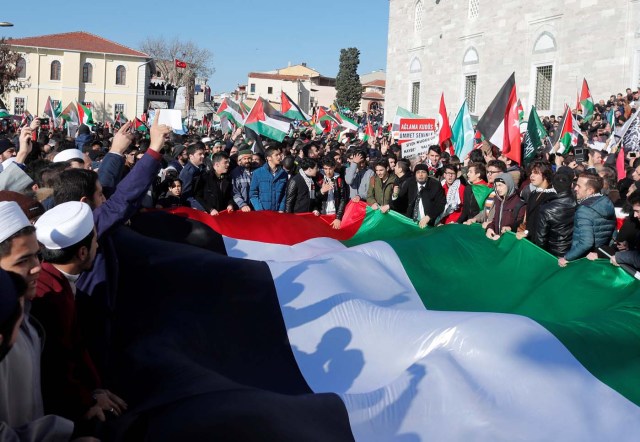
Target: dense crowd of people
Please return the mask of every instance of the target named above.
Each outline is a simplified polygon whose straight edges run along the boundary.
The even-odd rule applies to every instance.
[[[610,141],[637,109],[638,92],[628,91],[597,103],[594,118],[581,122],[582,145],[589,150],[585,158],[558,153],[557,146],[540,152],[530,164],[519,165],[485,141],[466,158],[459,158],[435,144],[417,158],[402,158],[402,149],[388,133],[361,142],[355,134],[315,133],[306,128],[280,142],[248,138],[241,127],[230,133],[213,132],[208,136],[172,134],[169,127],[153,123],[146,138],[126,123],[113,133],[109,130],[93,131],[81,125],[75,138],[41,130],[37,119],[17,132],[0,136],[0,365],[0,438],[49,436],[77,440],[93,440],[100,435],[99,423],[119,416],[128,409],[125,400],[110,390],[110,314],[117,298],[118,258],[112,239],[113,230],[144,209],[188,207],[216,216],[225,211],[272,211],[334,216],[331,226],[339,230],[348,204],[362,202],[382,214],[397,211],[423,228],[450,224],[481,225],[489,242],[511,231],[521,241],[530,241],[557,258],[561,268],[580,258],[608,258],[612,264],[640,268],[640,162],[634,150],[623,150],[624,174],[619,176],[620,145]],[[544,120],[552,140],[560,121],[553,116]],[[607,142],[606,149],[595,149],[595,141]],[[607,123],[614,115],[615,128]]]

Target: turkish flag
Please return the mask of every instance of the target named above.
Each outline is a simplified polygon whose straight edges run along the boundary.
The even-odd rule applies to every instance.
[[[442,148],[443,144],[452,137],[451,127],[450,126],[446,109],[444,98],[444,93],[442,93],[440,102],[439,113],[439,119],[438,117],[439,125],[439,143]]]
[[[179,68],[183,68],[183,69],[187,67],[187,63],[183,61],[181,61],[177,59],[175,59],[175,67]]]

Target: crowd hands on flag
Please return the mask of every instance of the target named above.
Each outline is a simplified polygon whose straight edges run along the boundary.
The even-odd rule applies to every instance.
[[[213,216],[240,216],[248,212],[270,211],[323,215],[332,228],[339,230],[348,204],[364,204],[382,216],[402,216],[420,228],[446,228],[450,223],[483,232],[489,242],[507,235],[530,242],[554,255],[562,268],[581,258],[605,258],[634,272],[640,268],[640,168],[638,136],[623,146],[614,137],[635,114],[637,92],[597,103],[593,120],[582,119],[578,145],[566,151],[558,140],[562,121],[552,116],[541,121],[549,135],[548,149],[541,149],[524,164],[518,164],[477,134],[473,151],[458,159],[449,140],[432,146],[414,158],[402,158],[402,147],[393,137],[390,124],[382,124],[381,113],[366,121],[372,128],[363,140],[357,134],[302,126],[277,142],[239,125],[226,133],[201,125],[189,128],[186,134],[177,134],[168,126],[159,124],[158,114],[150,127],[142,127],[138,119],[114,125],[80,125],[73,135],[53,125],[43,129],[40,118],[24,121],[22,127],[3,124],[0,139],[0,200],[0,214],[0,233],[16,227],[16,220],[27,220],[22,229],[9,236],[0,236],[0,268],[17,273],[36,287],[43,267],[50,263],[37,260],[39,233],[45,229],[37,220],[70,203],[85,203],[96,215],[96,235],[101,242],[97,252],[82,246],[82,272],[110,272],[92,267],[94,256],[108,246],[109,225],[126,222],[136,211],[190,207]],[[126,398],[89,383],[93,401],[88,404],[80,397],[66,398],[83,412],[62,416],[76,423],[76,428],[87,428],[87,422],[115,419],[127,410]],[[22,236],[36,244],[28,263],[11,264],[13,241]],[[99,430],[74,433],[78,440],[96,440]],[[9,340],[2,339],[0,357],[6,358]],[[109,375],[98,368],[99,378],[108,379]],[[85,347],[73,349],[83,356],[87,351]],[[37,422],[41,415],[31,415],[29,421]],[[0,410],[0,418],[5,419],[6,410]],[[8,422],[8,431],[17,423]],[[613,128],[603,121],[614,121]]]

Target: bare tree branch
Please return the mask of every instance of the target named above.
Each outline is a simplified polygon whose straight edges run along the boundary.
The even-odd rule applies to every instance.
[[[149,37],[140,44],[141,50],[154,58],[156,67],[166,82],[178,87],[183,86],[187,86],[189,82],[194,80],[196,76],[209,77],[216,71],[211,65],[213,54],[207,49],[200,48],[194,43],[190,41],[183,42],[176,37],[172,40],[168,41],[162,37]],[[187,64],[187,68],[176,68],[174,61],[176,59],[183,61]]]

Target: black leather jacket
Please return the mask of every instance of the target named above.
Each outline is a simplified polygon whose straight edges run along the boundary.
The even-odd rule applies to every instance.
[[[316,193],[316,184],[313,180],[312,189],[313,194],[310,193],[309,188],[303,177],[298,173],[290,179],[287,184],[285,206],[285,213],[303,213],[312,212],[315,210],[320,210],[318,201],[315,197]]]
[[[568,191],[557,194],[544,203],[540,207],[533,237],[537,245],[557,257],[564,257],[571,247],[574,225],[574,217],[577,206],[575,198],[571,191]]]

